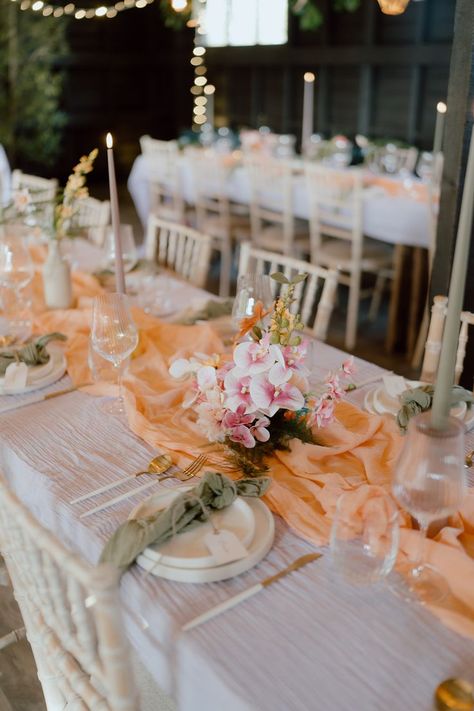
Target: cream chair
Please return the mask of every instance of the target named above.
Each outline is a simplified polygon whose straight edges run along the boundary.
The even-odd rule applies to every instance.
[[[164,221],[154,216],[149,216],[145,244],[145,258],[151,261],[155,261],[162,266],[174,272],[194,285],[201,288],[205,287],[210,265],[212,242],[210,237],[184,225],[176,224]]]
[[[270,274],[281,271],[288,279],[294,278],[297,274],[307,273],[307,279],[296,286],[295,293],[295,301],[292,308],[301,315],[302,322],[311,330],[313,335],[320,340],[326,340],[329,321],[333,309],[338,280],[337,270],[332,269],[328,270],[288,256],[270,252],[253,247],[251,243],[247,242],[241,245],[239,269],[239,276],[250,273],[263,274]],[[277,281],[273,280],[271,285],[273,296],[277,298],[281,287]]]
[[[244,163],[249,175],[251,194],[250,209],[252,242],[258,247],[285,254],[289,256],[301,256],[309,253],[309,235],[306,222],[295,219],[293,211],[293,189],[294,163],[290,161],[279,160],[262,156],[245,157]]]
[[[90,240],[99,246],[103,245],[105,238],[105,231],[110,222],[110,202],[98,200],[89,196],[79,200],[75,203],[73,216],[71,219],[71,231],[81,231],[85,232]]]
[[[138,695],[134,684],[118,599],[118,572],[108,566],[92,567],[65,549],[59,541],[39,524],[8,489],[0,482],[0,548],[6,563],[34,655],[48,711],[70,708],[111,711],[139,711]]]
[[[339,282],[349,287],[349,297],[346,322],[345,347],[352,351],[356,342],[359,304],[361,298],[372,295],[375,303],[379,302],[385,279],[389,274],[392,267],[392,251],[389,245],[363,237],[362,173],[356,170],[337,170],[322,166],[307,163],[305,168],[310,211],[311,261],[315,264],[340,270]],[[361,278],[363,273],[371,273],[377,276],[375,289],[361,290]]]
[[[223,297],[229,297],[231,276],[233,247],[234,240],[250,239],[250,224],[246,210],[232,203],[226,191],[230,168],[225,164],[222,156],[211,152],[200,151],[191,155],[191,162],[195,197],[196,221],[198,230],[213,237],[213,248],[219,252],[221,257],[219,295]]]
[[[29,191],[32,202],[45,202],[54,200],[56,196],[58,185],[57,179],[48,179],[38,176],[26,174],[19,170],[14,170],[12,174],[12,191],[27,189]]]
[[[428,334],[426,340],[421,375],[421,380],[425,382],[434,382],[437,373],[441,351],[443,334],[447,310],[448,300],[447,296],[435,296],[431,310],[431,317],[429,325]],[[456,359],[454,379],[455,384],[459,383],[463,370],[465,356],[468,339],[468,332],[469,326],[474,326],[474,313],[463,311],[460,317],[460,327]]]
[[[186,206],[181,190],[179,170],[179,147],[177,141],[164,141],[152,138],[145,134],[139,139],[142,152],[149,159],[150,175],[150,209],[151,213],[165,220],[182,223],[186,223]]]

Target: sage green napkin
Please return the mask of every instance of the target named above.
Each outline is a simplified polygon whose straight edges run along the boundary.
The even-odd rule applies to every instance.
[[[397,414],[397,422],[401,430],[406,431],[409,420],[414,416],[431,408],[434,391],[434,384],[428,384],[416,388],[405,391],[400,397],[402,405]],[[450,405],[452,407],[461,402],[466,402],[469,409],[474,401],[473,394],[460,386],[456,385],[452,387]]]
[[[271,479],[266,477],[239,480],[235,482],[220,473],[214,472],[206,472],[199,484],[190,491],[179,495],[167,508],[146,519],[129,520],[119,526],[107,543],[101,555],[100,562],[110,563],[120,569],[125,569],[130,566],[140,553],[151,544],[160,544],[171,538],[175,534],[189,530],[208,520],[210,513],[214,510],[226,508],[239,496],[261,497],[269,487]]]
[[[232,313],[233,299],[228,299],[221,301],[211,299],[204,304],[200,309],[194,309],[190,308],[181,313],[174,321],[174,323],[184,325],[192,325],[201,320],[211,320],[230,315]]]
[[[66,341],[66,336],[58,332],[54,332],[40,337],[26,344],[17,350],[13,348],[0,350],[0,376],[4,375],[7,368],[11,363],[18,362],[23,362],[28,366],[32,366],[44,364],[48,362],[50,357],[46,347],[49,342],[53,340],[57,340]]]

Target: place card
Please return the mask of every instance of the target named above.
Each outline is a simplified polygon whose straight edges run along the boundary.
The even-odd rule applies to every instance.
[[[248,551],[234,533],[228,530],[220,529],[206,535],[203,540],[206,546],[215,559],[216,564],[220,565],[242,559],[248,555]]]
[[[25,363],[19,362],[13,362],[6,369],[4,378],[3,387],[4,391],[13,390],[21,390],[25,388],[27,382],[28,372],[28,367]]]

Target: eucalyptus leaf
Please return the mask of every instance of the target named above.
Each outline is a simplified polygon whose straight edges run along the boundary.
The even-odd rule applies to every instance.
[[[295,285],[302,282],[307,278],[308,274],[309,273],[302,273],[297,275],[291,280],[291,284]]]
[[[272,279],[281,284],[289,284],[290,282],[285,275],[281,272],[276,272],[270,275]]]

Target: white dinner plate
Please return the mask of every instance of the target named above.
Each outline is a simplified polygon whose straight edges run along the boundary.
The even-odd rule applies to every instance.
[[[154,561],[169,566],[183,568],[207,568],[215,566],[215,560],[205,544],[205,537],[215,531],[210,521],[201,524],[192,530],[180,533],[159,546],[149,546],[143,554]],[[213,512],[211,519],[217,529],[224,529],[232,532],[240,541],[245,548],[249,546],[254,538],[255,528],[255,520],[253,512],[247,501],[238,496],[231,505],[221,510]],[[180,488],[154,494],[135,508],[129,518],[146,518],[169,506],[175,498],[193,487],[180,487]]]
[[[3,385],[4,381],[4,377],[0,377],[0,395],[9,395],[26,394],[50,385],[62,377],[66,371],[67,366],[65,357],[62,351],[53,347],[48,349],[50,356],[48,363],[41,365],[32,367],[28,369],[27,381],[25,387],[5,390]]]
[[[401,405],[400,401],[387,393],[384,387],[379,385],[368,390],[364,399],[364,409],[371,414],[389,414],[396,417]],[[468,409],[465,402],[463,402],[451,409],[451,415],[464,421],[466,431],[470,431],[474,426],[474,407]],[[418,381],[407,381],[407,389],[415,388],[423,384]]]
[[[268,508],[260,499],[249,497],[246,501],[254,514],[255,524],[255,530],[254,537],[248,548],[248,555],[242,559],[222,565],[206,568],[181,568],[164,565],[149,558],[146,551],[137,558],[137,564],[152,574],[165,579],[181,582],[192,583],[203,583],[220,581],[234,577],[250,569],[264,558],[272,547],[274,538],[274,521],[273,516]]]

